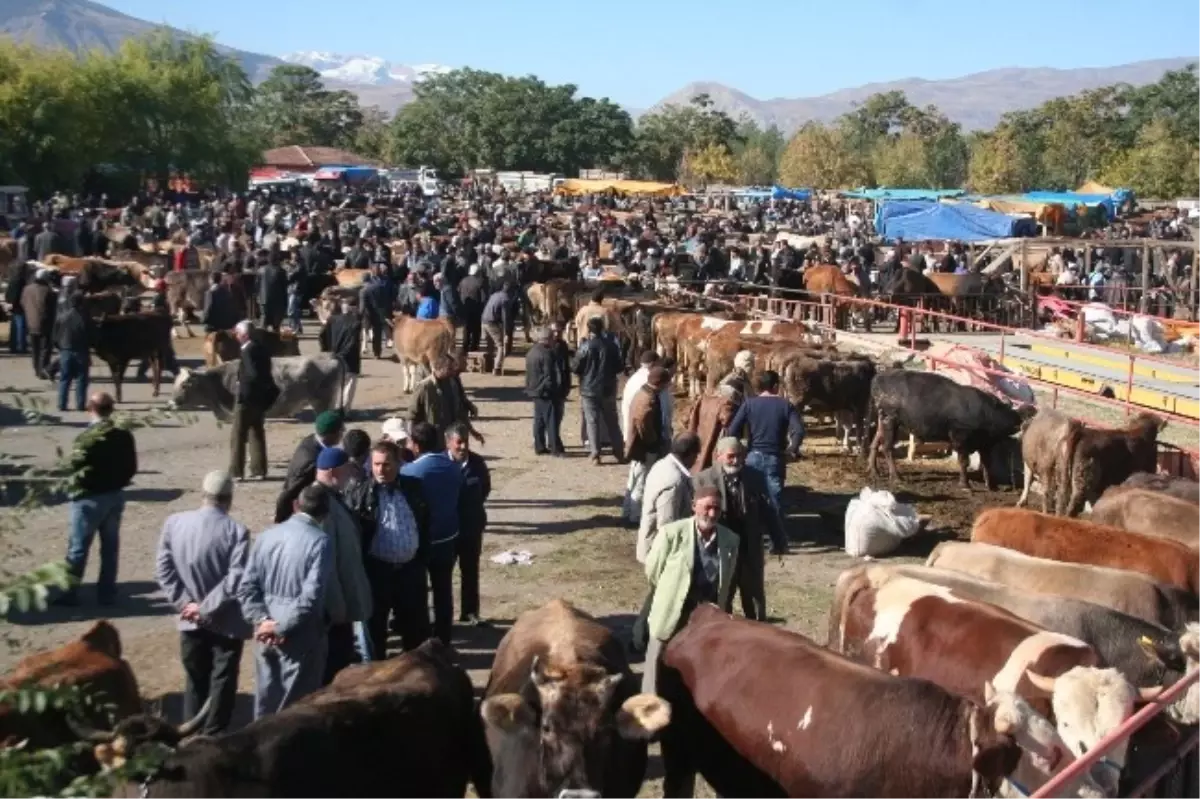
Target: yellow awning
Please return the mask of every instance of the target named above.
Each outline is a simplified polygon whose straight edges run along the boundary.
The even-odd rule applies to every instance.
[[[631,180],[605,180],[567,179],[557,186],[555,190],[559,194],[579,195],[614,191],[621,194],[632,194],[658,196],[676,196],[685,193],[684,189],[677,184]]]

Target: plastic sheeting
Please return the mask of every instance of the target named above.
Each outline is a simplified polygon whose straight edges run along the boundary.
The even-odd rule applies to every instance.
[[[928,356],[937,359],[935,373],[962,385],[972,387],[990,394],[1016,408],[1036,404],[1036,397],[1028,382],[1009,370],[988,354],[968,346],[944,342],[934,342],[926,352]]]
[[[772,199],[785,199],[801,201],[806,201],[810,199],[812,192],[808,189],[791,189],[780,186],[774,186],[771,193]]]
[[[879,235],[886,240],[902,239],[906,241],[941,240],[968,242],[1038,235],[1036,220],[1025,217],[1018,217],[986,210],[967,204],[945,204],[937,202],[885,202],[878,206],[875,217],[875,226]]]
[[[937,200],[942,198],[957,197],[964,195],[964,191],[960,189],[911,189],[885,188],[869,189],[861,188],[857,190],[840,192],[841,196],[858,199],[865,199],[875,201],[902,201]]]

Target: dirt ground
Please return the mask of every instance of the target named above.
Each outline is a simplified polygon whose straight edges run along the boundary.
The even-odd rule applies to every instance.
[[[517,615],[556,597],[564,597],[627,634],[647,585],[634,556],[634,532],[618,520],[626,469],[613,463],[591,466],[578,442],[580,404],[575,396],[568,404],[564,432],[570,456],[560,459],[534,456],[531,444],[531,405],[523,394],[523,344],[505,376],[465,374],[464,383],[479,409],[486,446],[476,446],[492,470],[493,484],[482,570],[483,614],[495,622],[492,628],[455,628],[455,644],[477,684],[484,682],[496,644]],[[7,671],[21,656],[77,638],[95,619],[107,617],[115,622],[144,697],[158,699],[169,716],[178,718],[182,675],[173,616],[159,594],[153,578],[155,546],[166,515],[198,506],[202,475],[227,464],[229,430],[203,412],[189,425],[173,421],[136,433],[140,471],[128,492],[121,536],[119,605],[102,610],[93,604],[99,550],[93,547],[80,607],[19,616],[4,630],[10,646],[0,651],[0,670]],[[832,450],[829,432],[811,421],[802,461],[789,465],[784,500],[793,553],[769,560],[766,577],[769,616],[777,623],[823,642],[829,600],[836,576],[853,562],[842,550],[841,520],[846,504],[866,483],[861,462]],[[962,492],[950,461],[899,462],[898,498],[932,519],[926,532],[895,557],[916,562],[942,539],[967,536],[973,517],[982,506],[1013,504],[1015,493]],[[296,444],[311,431],[310,421],[274,421],[267,426],[270,473],[267,482],[238,485],[232,513],[255,533],[268,526],[286,465]],[[11,574],[62,557],[66,545],[67,505],[57,504],[35,513],[0,549],[4,569]],[[30,463],[49,464],[87,422],[83,414],[72,411],[37,425],[22,424],[19,414],[6,409],[0,447]],[[381,419],[407,407],[397,363],[367,359],[355,404],[361,416],[350,424],[377,438]],[[55,407],[50,386],[35,380],[27,357],[0,356],[0,402],[12,406],[15,396],[40,398]],[[123,410],[135,411],[161,407],[171,392],[152,400],[148,383],[126,383]],[[248,720],[253,677],[249,646],[240,675],[239,718]],[[489,558],[506,550],[525,550],[533,554],[533,565],[496,565]],[[177,349],[184,366],[199,364],[200,338],[178,340]],[[97,387],[108,386],[107,367],[93,369]],[[652,779],[642,793],[654,796],[659,782]],[[315,352],[315,342],[307,335],[303,351]]]

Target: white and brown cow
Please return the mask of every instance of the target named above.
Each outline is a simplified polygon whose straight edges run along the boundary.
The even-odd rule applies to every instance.
[[[988,685],[1020,695],[1053,721],[1072,752],[1079,757],[1132,715],[1138,697],[1152,698],[1162,691],[1161,686],[1138,690],[1117,669],[1105,669],[1095,649],[1077,638],[1047,631],[998,608],[961,598],[945,587],[898,575],[870,564],[849,570],[839,577],[831,613],[829,646],[838,651],[889,673],[929,680],[972,701],[984,702]],[[1123,741],[1110,749],[1106,762],[1093,767],[1092,776],[1111,796],[1115,794],[1129,741]]]

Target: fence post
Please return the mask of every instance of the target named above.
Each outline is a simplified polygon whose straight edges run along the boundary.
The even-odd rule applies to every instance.
[[[1141,276],[1141,296],[1138,304],[1139,310],[1143,313],[1147,313],[1149,309],[1149,296],[1150,281],[1152,269],[1151,257],[1152,253],[1149,243],[1147,242],[1143,244],[1143,254]]]
[[[1058,397],[1059,393],[1057,385],[1052,390],[1052,409],[1057,409]]]
[[[1129,358],[1125,401],[1125,414],[1128,419],[1131,413],[1131,407],[1132,393],[1134,382],[1134,368],[1135,356],[1131,354],[1127,357]]]

